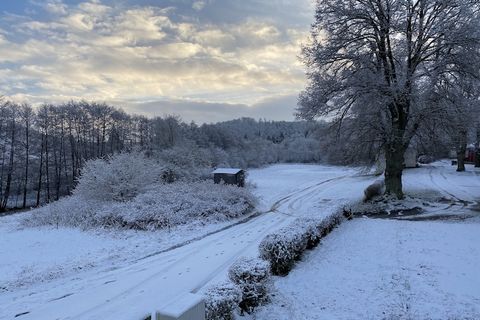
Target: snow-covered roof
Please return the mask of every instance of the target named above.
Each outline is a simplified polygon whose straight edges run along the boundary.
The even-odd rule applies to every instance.
[[[242,169],[236,168],[217,168],[211,173],[230,174],[236,174],[243,170]]]

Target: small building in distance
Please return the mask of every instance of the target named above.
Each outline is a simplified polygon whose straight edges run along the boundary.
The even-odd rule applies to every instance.
[[[245,171],[241,169],[235,168],[217,168],[212,172],[214,177],[214,182],[218,184],[223,182],[223,183],[232,185],[236,185],[240,187],[244,187],[245,185]]]
[[[404,155],[404,167],[407,168],[414,168],[418,167],[417,161],[418,155],[416,149],[410,147],[409,149],[408,147]]]

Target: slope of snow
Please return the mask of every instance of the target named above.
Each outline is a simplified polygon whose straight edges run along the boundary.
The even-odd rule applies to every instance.
[[[362,176],[356,169],[327,166],[307,165],[277,165],[250,171],[248,181],[257,186],[255,191],[260,198],[258,215],[224,230],[225,225],[199,226],[186,230],[175,230],[170,233],[129,232],[125,233],[84,232],[67,229],[53,229],[43,228],[18,230],[18,216],[0,217],[0,319],[9,319],[19,315],[18,319],[131,319],[138,318],[190,292],[198,292],[210,283],[223,280],[227,269],[238,257],[258,255],[258,244],[265,235],[288,224],[299,216],[324,216],[351,202],[362,198],[364,188],[377,178],[372,176]],[[389,241],[393,243],[390,227],[380,225],[378,233],[375,225],[362,227],[362,220],[357,220],[345,228],[337,229],[335,237],[347,236],[340,248],[333,239],[331,247],[327,246],[330,237],[316,253],[326,249],[331,256],[320,257],[321,263],[331,263],[322,277],[327,277],[330,270],[336,270],[337,283],[332,280],[329,290],[336,286],[341,289],[350,276],[360,278],[370,270],[368,264],[383,263],[385,267],[398,264],[391,261],[398,246],[380,246]],[[452,199],[453,203],[450,208],[462,208],[461,201],[478,202],[478,170],[465,173],[465,178],[458,178],[453,168],[442,162],[405,172],[405,185],[411,194],[430,192]],[[378,243],[380,252],[358,251],[370,259],[359,261],[354,251],[340,252],[342,261],[336,261],[333,252],[353,246],[360,250],[366,235],[372,236],[370,243]],[[434,232],[426,234],[428,245],[449,244],[434,240]],[[453,268],[438,271],[436,263],[432,268],[442,280]],[[465,250],[449,250],[453,258],[464,258]],[[340,299],[349,300],[338,289],[333,297],[341,305]],[[465,238],[455,244],[461,246],[474,240]],[[439,251],[437,261],[445,261],[447,255]],[[443,228],[439,231],[448,239],[453,235]],[[415,243],[422,243],[413,236],[409,247],[416,248]],[[410,240],[406,235],[396,232],[402,241]],[[357,295],[363,290],[360,285],[357,291],[351,291],[350,295]],[[351,227],[361,224],[357,234]],[[420,258],[418,253],[412,263],[416,265]],[[465,267],[464,273],[470,275],[471,267]],[[401,251],[400,260],[409,254]],[[22,284],[22,278],[33,279]],[[281,289],[283,280],[288,281],[289,277],[278,282]],[[405,263],[405,268],[413,268],[411,264]],[[353,273],[363,268],[365,273]],[[474,298],[476,291],[468,292]],[[199,237],[210,232],[214,233],[204,237]],[[309,281],[299,278],[299,283]],[[318,262],[312,255],[312,263]],[[323,285],[317,281],[317,289]],[[422,291],[428,286],[421,284]],[[9,289],[1,291],[6,284]],[[391,273],[400,271],[392,268]],[[355,263],[365,263],[356,267]],[[405,283],[400,277],[399,283]],[[325,311],[334,312],[334,308]]]
[[[46,229],[16,230],[16,217],[2,218],[0,225],[10,225],[3,229],[8,238],[9,248],[0,252],[1,270],[13,269],[9,277],[23,277],[19,271],[24,265],[34,269],[43,281],[33,281],[13,290],[4,291],[0,296],[0,318],[11,318],[22,313],[20,319],[94,319],[103,318],[132,319],[167,304],[172,300],[189,292],[197,292],[211,282],[222,280],[228,267],[240,256],[258,255],[258,244],[266,234],[287,225],[299,215],[326,215],[349,199],[361,198],[363,188],[370,183],[373,177],[352,177],[357,171],[348,168],[306,165],[279,165],[250,171],[249,181],[258,186],[255,192],[262,198],[259,215],[248,221],[163,253],[160,249],[169,244],[177,243],[205,230],[197,229],[161,236],[147,233],[111,234],[74,231],[67,229]],[[48,271],[51,265],[64,267],[80,265],[88,261],[93,265],[86,270],[78,268],[57,276],[55,280],[49,280]],[[11,253],[12,248],[17,248],[19,253]]]
[[[360,218],[346,223],[327,237],[319,248],[311,253],[285,278],[278,278],[276,282],[278,292],[272,304],[260,310],[256,315],[256,319],[280,320],[286,319],[480,319],[480,279],[479,275],[480,255],[480,242],[479,223],[421,222],[398,221]]]
[[[277,292],[271,304],[260,309],[253,318],[262,320],[311,319],[480,319],[480,278],[479,274],[480,258],[480,216],[479,212],[480,194],[480,169],[468,165],[467,172],[457,173],[449,163],[444,161],[404,171],[404,183],[407,194],[412,196],[441,197],[449,200],[435,208],[426,208],[429,212],[423,221],[406,221],[359,218],[345,223],[326,238],[318,249],[308,254],[289,276],[276,279]],[[442,215],[470,217],[464,220],[441,220]]]

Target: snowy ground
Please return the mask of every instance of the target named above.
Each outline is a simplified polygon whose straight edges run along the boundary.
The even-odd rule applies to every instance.
[[[480,256],[480,223],[424,222],[399,221],[359,218],[345,224],[328,236],[319,248],[307,255],[288,277],[277,279],[276,286],[278,291],[271,305],[261,309],[256,315],[256,319],[427,319],[480,319],[480,278],[479,274]]]
[[[21,215],[0,218],[0,319],[68,319],[137,319],[188,292],[197,292],[210,283],[223,279],[226,269],[240,256],[257,255],[257,246],[265,234],[287,225],[297,217],[311,215],[322,216],[362,197],[363,189],[375,179],[350,168],[310,165],[277,165],[249,172],[249,181],[256,185],[256,193],[261,198],[258,216],[221,231],[227,225],[199,226],[168,233],[126,232],[84,232],[76,230],[43,228],[23,229],[18,226]],[[451,308],[452,313],[468,309],[479,295],[473,286],[471,292],[462,292],[465,282],[478,285],[478,278],[471,274],[474,264],[480,265],[478,251],[474,251],[479,242],[471,228],[459,229],[472,223],[468,220],[449,228],[446,222],[413,222],[384,220],[358,219],[339,228],[289,276],[278,280],[279,294],[273,304],[257,314],[259,319],[272,319],[273,314],[280,319],[314,319],[322,313],[325,318],[351,319],[363,311],[369,310],[371,291],[375,283],[384,288],[384,294],[373,295],[371,299],[379,299],[390,292],[402,292],[401,284],[408,280],[414,293],[411,298],[432,293],[431,304],[440,305],[440,298],[461,293],[473,298],[466,299],[465,309]],[[409,170],[405,173],[405,187],[413,194],[441,194],[447,199],[434,210],[462,211],[479,204],[480,172],[471,170],[459,175],[446,163],[437,163],[430,166]],[[403,267],[415,270],[416,265],[431,267],[433,277],[408,278],[409,274]],[[376,319],[382,303],[388,300],[392,304],[397,302],[385,298],[378,302],[372,301],[372,314],[362,313]],[[459,261],[443,267],[441,262],[451,258]],[[465,274],[464,278],[454,276],[458,267]],[[408,249],[420,252],[409,259]],[[364,274],[370,274],[363,287],[361,281]],[[471,315],[477,315],[478,310],[471,306]],[[301,312],[309,309],[314,310],[307,316]],[[430,278],[434,288],[427,291]],[[422,226],[431,232],[413,229]],[[197,240],[176,247],[192,238]],[[400,309],[392,308],[386,311],[396,312]],[[453,302],[462,301],[459,295]],[[293,317],[285,317],[285,310]],[[307,288],[313,294],[305,295]],[[415,299],[409,308],[414,309]],[[421,268],[425,274],[430,269]],[[447,240],[458,234],[454,240]],[[436,229],[428,224],[441,227]]]
[[[112,233],[98,232],[94,233],[68,229],[53,229],[49,228],[27,229],[19,228],[18,223],[22,216],[18,215],[0,218],[0,306],[0,318],[41,319],[93,319],[102,318],[131,319],[138,318],[151,311],[188,292],[196,292],[209,283],[223,278],[228,267],[240,256],[256,255],[258,244],[265,234],[285,226],[298,216],[307,215],[325,215],[352,198],[360,198],[364,187],[372,181],[372,177],[354,177],[356,170],[336,167],[308,165],[277,165],[266,168],[250,171],[249,181],[256,185],[256,192],[261,199],[259,206],[260,215],[248,221],[171,250],[161,251],[192,238],[222,228],[226,225],[207,226],[167,233],[118,232]]]
[[[276,278],[277,291],[271,304],[259,310],[253,318],[274,320],[287,319],[480,319],[480,209],[480,170],[468,166],[468,172],[458,173],[444,161],[407,171],[405,176],[406,188],[409,194],[431,195],[439,192],[447,200],[432,207],[426,207],[427,213],[419,217],[403,217],[414,221],[400,221],[389,218],[381,219],[358,218],[344,224],[325,239],[319,249],[309,253],[290,275],[284,278]]]

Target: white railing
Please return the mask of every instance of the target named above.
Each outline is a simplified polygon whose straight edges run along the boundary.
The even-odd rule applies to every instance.
[[[166,304],[159,310],[155,312],[150,316],[144,318],[141,320],[205,320],[205,303],[202,297],[199,295],[188,293],[190,294],[185,295]]]

